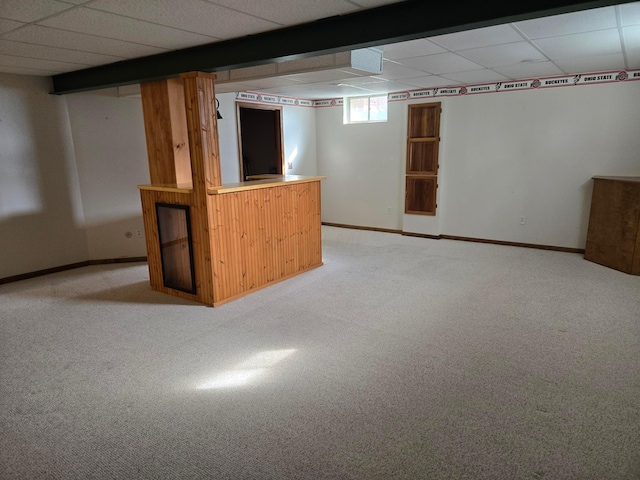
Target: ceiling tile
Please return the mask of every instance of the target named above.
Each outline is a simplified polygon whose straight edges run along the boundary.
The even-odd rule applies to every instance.
[[[0,69],[2,73],[6,73],[20,75],[43,76],[50,76],[58,74],[63,72],[57,70],[35,69],[20,67],[13,67],[4,65],[0,65]]]
[[[557,60],[575,57],[604,55],[621,53],[621,48],[620,37],[618,29],[609,29],[596,32],[591,32],[540,39],[535,41],[536,45],[552,60]]]
[[[471,49],[458,52],[461,55],[477,63],[489,68],[494,67],[512,65],[520,63],[524,61],[546,61],[548,59],[527,42],[523,42],[512,43],[494,46]]]
[[[85,64],[85,65],[74,63],[59,62],[50,60],[46,60],[29,58],[0,54],[0,65],[16,67],[21,67],[33,69],[38,69],[51,70],[60,72],[64,72],[88,67],[91,65]]]
[[[563,70],[566,74],[586,73],[609,70],[616,70],[625,68],[624,58],[622,54],[615,54],[611,55],[575,58],[573,59],[559,60],[555,62],[557,66]]]
[[[73,50],[63,49],[42,45],[36,45],[19,42],[14,42],[0,39],[0,54],[36,58],[34,59],[51,60],[88,65],[100,65],[115,62],[123,59],[123,57],[111,56]]]
[[[215,0],[215,3],[264,19],[279,23],[283,25],[290,25],[308,22],[318,19],[347,13],[359,10],[359,7],[342,0],[320,0],[310,1],[288,0],[264,0],[260,1],[250,0]]]
[[[640,50],[640,25],[636,26],[624,27],[623,32],[625,46],[625,50],[628,52],[635,50]],[[639,64],[634,66],[640,66]]]
[[[606,7],[595,9],[529,20],[521,22],[516,22],[514,25],[530,39],[534,39],[586,32],[613,28],[617,27],[616,17],[614,7]]]
[[[424,76],[425,72],[420,70],[410,68],[395,62],[385,60],[383,63],[383,72],[381,76],[386,79],[390,80],[394,80],[406,78],[417,77]]]
[[[546,76],[560,75],[565,73],[551,62],[541,62],[537,63],[523,63],[518,65],[503,67],[497,67],[492,69],[512,79],[519,79],[538,78]]]
[[[193,0],[177,2],[173,0],[138,0],[134,1],[126,0],[98,0],[89,4],[88,8],[112,13],[175,28],[223,39],[241,36],[278,28],[278,24],[201,0]]]
[[[640,65],[640,51],[637,51],[637,50],[627,54],[627,61],[630,66],[629,68],[639,68],[636,66]]]
[[[619,6],[619,8],[622,24],[624,26],[636,25],[640,25],[640,2],[633,2],[635,3],[624,4]]]
[[[418,39],[410,41],[391,44],[382,46],[384,58],[394,60],[446,52],[445,49],[433,43],[426,39]]]
[[[35,25],[30,25],[15,31],[4,35],[3,39],[18,41],[28,43],[46,45],[54,47],[65,48],[73,50],[80,50],[88,52],[114,55],[129,58],[165,52],[166,50],[154,47],[131,43],[89,35],[44,27]]]
[[[252,86],[244,83],[225,83],[221,84],[215,84],[215,94],[228,93],[242,91],[252,91],[256,89]]]
[[[377,92],[384,92],[388,93],[401,92],[412,90],[415,90],[417,87],[407,84],[403,82],[390,81],[384,83],[372,85],[372,89],[373,89]]]
[[[52,0],[0,0],[0,16],[4,18],[24,22],[33,22],[73,7],[72,5]]]
[[[241,82],[247,85],[254,89],[283,87],[295,85],[300,85],[301,82],[294,80],[290,78],[286,78],[281,76],[282,77],[272,77],[261,79],[245,81]],[[216,85],[216,91],[217,89],[217,84]]]
[[[415,68],[422,71],[433,74],[453,73],[465,71],[481,69],[483,67],[475,63],[454,53],[445,53],[440,54],[411,58],[402,60],[402,64],[411,68]]]
[[[84,8],[78,8],[40,22],[40,25],[76,32],[147,45],[171,49],[178,49],[212,42],[214,38],[210,37],[162,26],[112,14]]]
[[[484,70],[480,70],[442,75],[444,78],[465,84],[486,83],[490,82],[506,80],[510,78],[491,70],[486,69]]]
[[[628,68],[640,68],[640,25],[636,26],[626,27],[623,28],[623,33],[625,45],[625,50]]]
[[[415,87],[425,88],[449,86],[461,84],[459,82],[438,76],[434,75],[429,75],[431,76],[426,76],[417,78],[413,78],[404,80],[404,82]]]
[[[19,27],[25,25],[25,23],[11,20],[4,19],[0,19],[0,34],[6,33]]]
[[[497,26],[487,27],[483,28],[442,35],[429,38],[435,43],[453,51],[489,46],[522,41],[523,37],[509,25],[499,25]]]
[[[357,77],[347,78],[340,80],[342,83],[351,84],[349,85],[370,86],[375,84],[388,83],[390,82],[380,76],[364,76],[362,77]]]

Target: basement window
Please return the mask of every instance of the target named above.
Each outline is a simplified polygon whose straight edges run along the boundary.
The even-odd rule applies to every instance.
[[[344,124],[387,122],[387,94],[383,95],[360,97],[348,97],[344,99],[343,120]]]

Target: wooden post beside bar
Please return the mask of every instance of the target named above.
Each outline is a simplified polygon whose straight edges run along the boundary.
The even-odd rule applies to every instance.
[[[149,82],[141,85],[151,184],[140,186],[151,285],[153,289],[209,305],[216,306],[277,282],[322,265],[320,198],[320,181],[326,177],[282,176],[222,186],[221,180],[214,81],[216,75],[192,71],[174,79]],[[168,287],[163,277],[162,256],[156,210],[156,204],[188,206],[189,213],[195,293]],[[187,245],[184,238],[169,240],[168,245],[175,250],[175,245]],[[162,231],[184,235],[185,228],[176,226]],[[176,257],[188,259],[189,255],[183,254]],[[189,265],[184,265],[184,271],[189,272]]]

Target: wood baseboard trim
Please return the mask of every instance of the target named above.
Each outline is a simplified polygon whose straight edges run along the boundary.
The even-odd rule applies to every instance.
[[[397,233],[406,236],[431,239],[443,239],[481,243],[529,248],[572,253],[584,254],[585,250],[583,249],[555,246],[495,240],[470,237],[455,236],[446,234],[434,235],[411,232],[373,227],[339,224],[327,222],[322,222],[323,225],[345,228],[373,231],[379,231],[389,233]]]
[[[441,235],[437,235],[423,234],[419,233],[402,231],[401,234],[404,236],[408,236],[421,238],[436,239],[441,239],[442,237]]]
[[[140,257],[126,257],[111,259],[105,259],[89,260],[89,264],[92,265],[113,264],[114,263],[126,263],[147,262],[147,256],[142,256]]]
[[[584,254],[585,250],[583,249],[565,247],[546,245],[525,243],[505,241],[478,238],[447,235],[441,235],[440,238],[445,239],[481,243],[529,248],[563,252],[568,253],[573,253]]]
[[[69,270],[83,267],[91,265],[95,265],[119,263],[123,263],[142,262],[148,259],[145,257],[128,257],[125,258],[89,260],[50,268],[16,275],[7,277],[0,278],[0,285],[19,281]]]
[[[343,224],[334,223],[326,222],[322,222],[322,225],[334,227],[352,229],[370,231],[374,231],[386,233],[394,233],[399,234],[404,233],[400,230],[382,228],[362,226]]]

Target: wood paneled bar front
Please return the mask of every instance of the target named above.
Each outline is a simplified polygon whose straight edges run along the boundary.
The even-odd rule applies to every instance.
[[[327,177],[285,176],[273,177],[226,185],[221,185],[214,83],[215,75],[191,71],[177,79],[149,82],[141,87],[152,185],[139,185],[143,214],[151,285],[154,289],[208,305],[216,306],[322,265],[320,182]],[[171,221],[188,219],[189,225],[158,225],[158,205],[165,209],[178,205],[184,214],[165,216]],[[195,287],[178,289],[168,285],[168,267],[171,271],[172,282],[178,281]],[[185,109],[176,106],[176,98],[179,92],[183,93]],[[189,152],[189,166],[185,162],[185,151]],[[192,181],[185,181],[185,172],[189,172]],[[175,179],[184,180],[179,183],[170,183]],[[181,266],[175,262],[191,262]],[[188,137],[188,147],[183,143]]]

